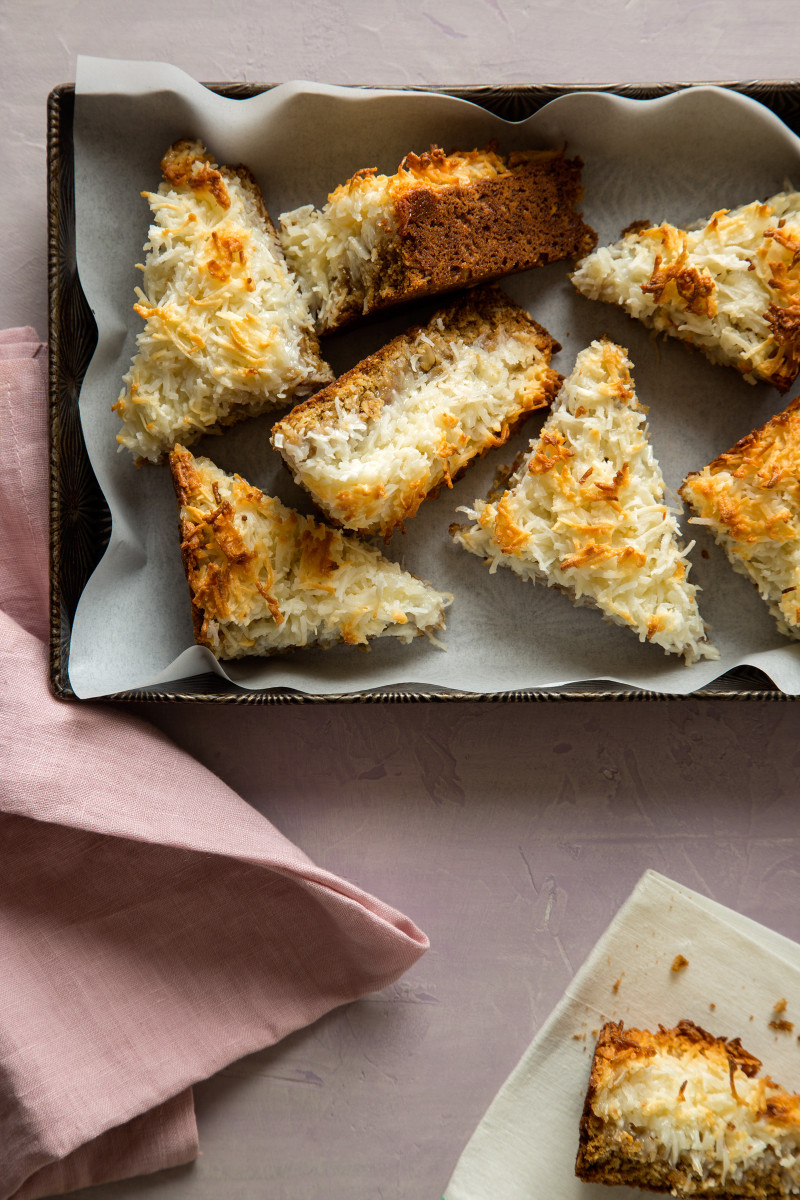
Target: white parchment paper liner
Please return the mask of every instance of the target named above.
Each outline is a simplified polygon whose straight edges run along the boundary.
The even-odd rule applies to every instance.
[[[97,321],[100,339],[81,392],[81,414],[89,456],[113,516],[111,544],[81,597],[72,630],[69,673],[75,693],[86,698],[217,670],[246,688],[290,688],[317,695],[386,687],[421,687],[486,692],[549,687],[597,679],[671,693],[690,693],[737,664],[757,665],[786,693],[800,693],[800,646],[782,637],[750,582],[736,575],[706,533],[685,526],[687,542],[697,535],[692,579],[703,587],[699,603],[722,659],[690,667],[547,588],[523,583],[507,569],[490,576],[481,561],[455,545],[447,532],[459,507],[486,493],[497,470],[539,430],[542,417],[532,417],[523,435],[470,469],[452,490],[429,502],[388,547],[389,555],[456,598],[448,616],[447,653],[420,639],[408,647],[383,638],[366,654],[348,647],[219,665],[192,641],[188,596],[178,551],[175,501],[167,467],[135,468],[129,454],[117,452],[118,419],[112,410],[142,322],[131,310],[151,214],[141,191],[158,187],[162,153],[179,136],[201,137],[221,163],[246,162],[256,174],[273,217],[304,202],[323,203],[329,190],[366,165],[391,173],[406,152],[438,144],[471,148],[497,137],[503,150],[563,144],[584,159],[585,217],[608,242],[635,218],[684,223],[780,190],[792,177],[800,187],[800,142],[768,109],[727,89],[700,87],[646,102],[589,92],[563,96],[524,122],[507,122],[470,103],[429,93],[374,91],[293,82],[247,100],[223,99],[170,65],[80,58],[77,69],[75,125],[76,238],[80,279]],[[631,352],[639,398],[649,408],[652,441],[670,489],[789,402],[773,389],[748,386],[734,371],[716,367],[683,346],[656,340],[621,312],[578,296],[568,279],[566,263],[511,277],[502,285],[563,344],[553,364],[565,375],[591,338],[607,333]],[[198,443],[192,448],[307,512],[309,507],[269,444],[269,415]],[[431,304],[409,307],[324,342],[323,351],[339,372],[432,310]]]
[[[579,1124],[587,1087],[595,1032],[606,1020],[622,1020],[630,1027],[674,1026],[682,1018],[690,1019],[718,1036],[741,1037],[744,1046],[763,1060],[763,1071],[790,1090],[800,1090],[800,1048],[795,1034],[800,1025],[800,946],[765,927],[654,872],[647,871],[575,977],[565,995],[498,1094],[462,1154],[445,1192],[445,1200],[516,1200],[609,1200],[643,1196],[638,1190],[583,1183],[574,1176]],[[794,1032],[778,1032],[768,1027],[777,1001],[788,997],[787,1019],[798,1021]],[[690,960],[684,969],[674,973],[670,966],[678,953]]]

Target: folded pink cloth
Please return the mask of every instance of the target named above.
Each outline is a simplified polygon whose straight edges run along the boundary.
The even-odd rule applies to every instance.
[[[407,917],[316,865],[222,782],[150,727],[111,707],[57,701],[47,687],[47,467],[45,353],[32,329],[0,332],[0,510],[5,543],[0,577],[0,1200],[29,1200],[192,1161],[198,1149],[190,1085],[245,1054],[274,1043],[334,1007],[389,984],[409,968],[427,948],[427,938]]]

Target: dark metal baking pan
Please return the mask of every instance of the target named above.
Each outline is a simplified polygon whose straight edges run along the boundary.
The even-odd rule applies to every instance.
[[[75,698],[69,679],[69,653],[72,624],[80,595],[104,552],[110,536],[110,514],[88,458],[77,409],[81,384],[97,342],[96,325],[79,283],[76,265],[73,142],[74,84],[56,86],[48,98],[48,247],[50,456],[50,678],[53,691],[59,698]],[[556,689],[482,693],[433,689],[391,688],[353,694],[313,695],[285,689],[246,690],[210,674],[155,687],[115,693],[105,700],[194,701],[245,704],[315,703],[368,703],[469,701],[502,702],[658,699],[679,698],[600,681],[587,682]],[[678,82],[658,85],[529,85],[414,88],[450,95],[476,103],[508,120],[523,120],[560,95],[577,91],[603,91],[635,99],[653,99],[691,85]],[[741,666],[682,699],[791,700],[763,672]],[[800,84],[793,81],[714,82],[762,102],[800,136]],[[262,92],[275,84],[206,84],[225,97],[244,99]]]

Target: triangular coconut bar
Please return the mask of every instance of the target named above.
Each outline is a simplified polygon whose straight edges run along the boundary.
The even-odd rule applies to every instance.
[[[207,432],[305,397],[333,378],[330,368],[320,357],[317,337],[308,308],[288,267],[255,178],[244,168],[217,167],[201,142],[175,142],[161,162],[164,179],[157,192],[145,193],[153,213],[135,312],[145,320],[137,339],[137,350],[114,408],[123,425],[116,440],[140,461],[160,459],[175,443],[187,444]]]
[[[798,485],[800,470],[800,397],[760,428],[747,435],[703,469],[688,476],[679,493],[695,514],[690,523],[708,526],[736,571],[752,579],[783,634],[800,639],[800,497]]]
[[[476,500],[472,509],[464,509],[474,524],[451,527],[456,542],[489,561],[491,571],[507,565],[525,580],[540,581],[569,593],[576,604],[597,606],[611,622],[630,627],[642,641],[650,641],[692,663],[701,657],[716,658],[696,603],[696,587],[688,582],[689,561],[680,540],[676,517],[665,501],[665,484],[647,437],[645,410],[638,403],[625,350],[607,340],[595,341],[579,355],[574,369],[563,385],[542,430],[498,499]]]
[[[581,262],[572,279],[578,291],[587,297],[617,304],[649,327],[697,346],[711,361],[734,366],[751,383],[763,381],[786,393],[800,369],[800,192],[782,192],[764,201],[718,212],[695,229],[685,230],[666,223],[654,227],[638,221],[616,243],[598,248]]]
[[[453,599],[407,572],[358,538],[305,517],[236,476],[224,473],[208,459],[195,457],[182,446],[176,446],[169,456],[180,512],[181,553],[190,590],[195,639],[221,659],[278,653],[296,647],[364,644],[376,637],[391,636],[408,643],[423,632],[435,641],[434,632],[444,628],[444,611]]]

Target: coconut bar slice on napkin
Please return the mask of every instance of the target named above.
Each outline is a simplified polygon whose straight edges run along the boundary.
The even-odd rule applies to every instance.
[[[800,1047],[794,1037],[781,1039],[769,1023],[779,998],[800,996],[800,945],[752,920],[650,870],[640,880],[497,1095],[463,1151],[444,1193],[445,1200],[524,1200],[546,1196],[550,1200],[608,1200],[610,1192],[601,1184],[586,1184],[574,1175],[580,1126],[596,1035],[608,1020],[622,1021],[631,1026],[675,1026],[682,1019],[692,1020],[730,1036],[745,1035],[748,1049],[763,1061],[765,1072],[774,1067],[785,1087],[796,1091],[800,1082]],[[679,958],[682,969],[672,970]]]

